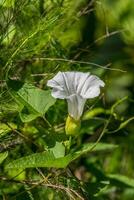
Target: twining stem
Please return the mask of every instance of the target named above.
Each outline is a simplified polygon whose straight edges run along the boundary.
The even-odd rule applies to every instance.
[[[111,120],[112,116],[114,112],[114,110],[116,107],[117,106],[128,98],[126,95],[125,97],[124,97],[118,101],[112,106],[111,111],[109,118],[106,122],[102,131],[100,135],[96,141],[93,145],[88,152],[91,152],[97,145],[103,136]]]

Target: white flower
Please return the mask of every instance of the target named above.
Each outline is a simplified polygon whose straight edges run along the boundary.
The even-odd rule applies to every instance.
[[[84,107],[86,100],[92,98],[97,97],[100,93],[100,87],[104,87],[104,82],[94,75],[90,75],[90,73],[74,72],[58,72],[56,76],[52,79],[47,81],[47,86],[49,86],[53,88],[52,91],[52,95],[54,98],[65,99],[67,100],[68,106],[68,111],[70,116],[76,120],[79,120],[83,112]]]

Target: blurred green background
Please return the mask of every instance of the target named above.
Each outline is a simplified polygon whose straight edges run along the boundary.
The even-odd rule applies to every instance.
[[[128,97],[116,107],[106,133],[101,141],[119,145],[117,149],[109,152],[93,153],[88,154],[72,163],[68,170],[43,169],[43,173],[47,176],[50,183],[59,184],[72,187],[74,190],[79,188],[79,192],[84,199],[95,200],[134,200],[134,136],[133,132],[134,126],[134,122],[133,118],[134,112],[134,26],[134,4],[133,0],[56,0],[0,0],[0,121],[0,152],[9,151],[9,161],[31,153],[40,151],[31,141],[39,145],[42,151],[50,144],[51,147],[53,135],[48,134],[48,125],[40,118],[28,123],[21,122],[18,112],[18,106],[14,101],[9,92],[6,83],[9,78],[13,80],[19,80],[33,84],[42,89],[47,89],[46,84],[47,80],[53,77],[59,71],[75,71],[90,72],[97,75],[104,81],[106,85],[100,98],[88,101],[85,107],[86,112],[92,108],[98,107],[108,111],[121,98]],[[19,184],[11,181],[15,175],[18,178],[12,180],[22,180],[26,178],[34,179],[39,178],[40,174],[37,170],[33,169],[20,172],[15,170],[7,171],[3,168],[6,161],[1,165],[0,178],[0,200],[23,199],[34,200],[38,199],[45,200],[56,200],[73,198],[61,190],[57,190],[54,188],[32,187],[26,184]],[[81,138],[82,142],[95,141],[103,126],[103,121],[107,120],[107,114],[102,112],[102,114],[97,114],[93,118],[82,121]],[[67,116],[67,107],[66,102],[60,100],[46,113],[46,118],[53,126],[57,128],[57,132],[63,132],[64,123]],[[13,131],[15,129],[20,131],[25,136],[30,138],[28,142],[23,139]],[[122,129],[114,133],[109,134],[107,133],[118,129],[119,125],[126,120],[128,120]],[[108,174],[110,178],[110,182],[105,178]],[[8,181],[4,181],[3,176],[8,177]],[[58,134],[53,138],[58,137]]]

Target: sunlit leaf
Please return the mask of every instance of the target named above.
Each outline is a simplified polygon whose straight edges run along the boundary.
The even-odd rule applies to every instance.
[[[8,154],[7,150],[6,152],[0,153],[0,164],[7,158]]]
[[[65,153],[65,147],[62,143],[58,142],[56,142],[56,145],[52,148],[51,149],[51,150],[53,153],[55,157],[55,158],[64,157]]]
[[[8,29],[6,33],[5,34],[4,38],[2,42],[3,44],[8,45],[11,43],[16,31],[16,29],[14,25],[11,25]]]
[[[110,114],[110,111],[108,110],[106,110],[102,108],[95,108],[91,110],[86,112],[86,114],[85,112],[82,118],[82,120],[87,120],[92,118],[100,114]]]
[[[11,131],[11,130],[16,128],[17,126],[13,123],[9,123],[9,127],[7,124],[1,123],[0,124],[0,139],[2,137]]]
[[[21,120],[24,122],[27,122],[32,120],[39,116],[43,116],[49,108],[50,107],[54,104],[56,100],[51,96],[51,92],[49,91],[42,90],[32,85],[27,83],[23,83],[19,81],[17,81],[9,80],[8,83],[10,90],[11,93],[17,102],[21,103],[23,105],[22,109],[20,113]]]
[[[23,108],[19,113],[20,118],[22,121],[22,122],[26,123],[24,122],[29,122],[35,119],[40,116],[37,112],[32,111],[25,106]]]
[[[0,0],[0,5],[2,5],[4,7],[13,7],[15,2],[15,0]]]
[[[47,167],[62,168],[66,168],[69,163],[78,158],[84,154],[90,151],[99,151],[112,150],[117,147],[116,145],[103,143],[98,143],[93,149],[94,143],[88,143],[90,144],[83,145],[83,146],[80,150],[73,153],[71,153],[63,157],[62,157],[58,157],[61,156],[61,154],[57,153],[55,149],[54,153],[53,150],[40,153],[36,153],[25,157],[23,157],[12,162],[7,165],[6,168],[21,168],[26,169],[24,168],[42,167]],[[62,156],[63,156],[63,152],[62,150]],[[59,147],[57,148],[56,146],[57,150]]]

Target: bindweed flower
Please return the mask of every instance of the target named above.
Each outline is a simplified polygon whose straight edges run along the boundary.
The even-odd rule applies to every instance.
[[[94,75],[90,75],[90,73],[74,72],[58,72],[56,76],[50,80],[48,80],[47,85],[48,86],[52,87],[52,95],[54,98],[65,99],[67,100],[68,106],[68,111],[69,115],[66,122],[66,133],[74,135],[75,134],[75,130],[78,131],[78,127],[80,124],[80,118],[83,112],[85,103],[87,99],[90,99],[96,97],[100,94],[100,87],[104,87],[104,82],[98,77]]]

